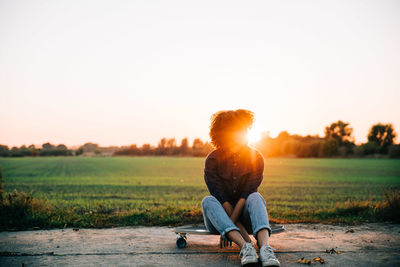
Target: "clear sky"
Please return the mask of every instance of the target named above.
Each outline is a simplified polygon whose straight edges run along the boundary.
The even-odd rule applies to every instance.
[[[210,1],[32,1],[0,0],[0,145],[41,144],[48,141],[55,144],[79,145],[89,141],[103,145],[156,144],[161,137],[189,138],[190,142],[197,136],[207,141],[210,116],[218,110],[244,108],[254,111],[256,115],[256,130],[269,131],[273,137],[285,129],[291,133],[323,135],[324,127],[339,119],[350,122],[357,142],[365,142],[369,127],[376,122],[393,123],[396,130],[400,134],[400,1]]]

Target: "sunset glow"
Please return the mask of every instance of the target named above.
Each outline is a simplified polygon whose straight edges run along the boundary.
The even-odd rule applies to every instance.
[[[334,121],[342,120],[351,124],[356,143],[366,142],[369,127],[377,122],[390,123],[400,132],[400,75],[399,1],[372,2],[354,1],[343,3],[322,1],[308,2],[292,1],[288,3],[264,1],[245,3],[226,1],[158,1],[154,2],[122,1],[79,1],[66,5],[56,1],[2,1],[0,7],[0,142],[11,147],[34,144],[39,146],[47,142],[72,146],[93,142],[102,145],[157,144],[162,137],[181,139],[187,137],[191,142],[196,138],[209,141],[208,131],[211,115],[219,110],[244,108],[253,111],[260,122],[249,132],[249,142],[256,142],[265,130],[274,136],[283,131],[303,135],[324,135],[324,128]]]
[[[262,134],[265,130],[266,129],[261,129],[259,125],[255,124],[249,131],[247,136],[248,138],[248,142],[249,144],[253,144],[257,142],[261,139],[262,135]]]

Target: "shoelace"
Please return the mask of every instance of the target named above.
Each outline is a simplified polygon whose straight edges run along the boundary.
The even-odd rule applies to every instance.
[[[246,244],[242,247],[245,248],[240,251],[240,256],[244,256],[243,255],[248,253],[252,248],[251,245],[247,244]]]
[[[267,246],[263,246],[262,248],[265,252],[266,256],[267,254],[268,259],[275,259],[275,258],[272,247]]]

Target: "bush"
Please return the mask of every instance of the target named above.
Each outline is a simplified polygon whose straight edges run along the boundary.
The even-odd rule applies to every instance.
[[[364,148],[361,144],[360,146],[355,146],[353,149],[354,156],[359,157],[363,157],[365,154]]]
[[[400,222],[400,194],[399,190],[394,190],[396,191],[388,191],[384,193],[386,199],[382,202],[378,203],[375,208],[376,211],[379,216],[382,220],[389,221]]]
[[[364,154],[365,155],[369,155],[373,154],[378,153],[380,152],[380,148],[378,144],[374,142],[369,142],[367,143],[361,145],[361,146],[363,150]]]
[[[322,148],[321,147],[323,146],[323,142],[322,142],[318,140],[312,141],[299,143],[297,152],[297,156],[300,157],[318,157]]]
[[[337,205],[335,209],[334,214],[338,215],[342,217],[352,217],[363,220],[381,221],[385,221],[400,222],[400,193],[397,189],[393,191],[387,191],[384,193],[385,199],[375,204],[371,201],[368,200],[364,201],[347,201],[344,203]]]
[[[10,156],[10,152],[8,146],[2,145],[0,145],[0,157],[6,157]]]
[[[347,201],[341,204],[337,204],[336,209],[335,207],[336,214],[344,217],[345,216],[352,216],[366,218],[370,217],[373,209],[373,205],[370,201],[366,200],[368,201]]]
[[[330,139],[324,140],[322,146],[321,145],[320,155],[323,157],[330,157],[336,155],[337,155],[338,151],[339,144],[337,140],[332,138]]]
[[[400,158],[400,145],[390,145],[388,149],[388,153],[390,158]]]
[[[3,196],[2,201],[0,205],[0,212],[2,215],[0,219],[0,229],[9,229],[10,226],[15,227],[19,229],[23,229],[29,227],[40,225],[47,225],[50,220],[51,212],[52,207],[48,204],[46,200],[37,199],[32,196],[32,192],[28,194],[24,192],[18,192],[16,189],[13,193],[9,193]]]

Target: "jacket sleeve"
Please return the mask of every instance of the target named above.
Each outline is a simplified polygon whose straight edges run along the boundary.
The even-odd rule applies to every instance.
[[[241,198],[247,199],[247,198],[251,193],[256,192],[263,179],[264,164],[264,160],[263,156],[259,153],[257,153],[255,161],[251,164],[251,171],[244,186],[244,189],[240,197]]]
[[[223,182],[217,173],[217,161],[216,159],[208,156],[205,162],[204,175],[205,182],[211,195],[215,197],[221,204],[229,200],[225,192],[225,187],[223,184]]]

